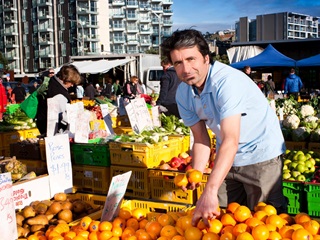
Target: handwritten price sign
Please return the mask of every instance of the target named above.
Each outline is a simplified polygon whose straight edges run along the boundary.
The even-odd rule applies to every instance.
[[[0,174],[0,220],[1,224],[0,225],[1,239],[17,239],[17,231],[15,214],[15,210],[13,198],[12,182],[11,177],[11,173],[2,173],[4,174]]]
[[[63,135],[58,135],[51,137],[46,137],[46,151],[47,165],[49,176],[50,185],[51,193],[51,198],[55,194],[59,192],[64,192],[68,193],[72,192],[73,183],[72,178],[72,169],[70,151],[69,138],[68,134],[61,134]]]

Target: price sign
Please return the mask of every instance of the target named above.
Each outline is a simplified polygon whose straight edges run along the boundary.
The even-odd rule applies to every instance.
[[[50,137],[46,137],[45,142],[46,140],[46,149],[47,167],[49,175],[50,189],[51,191],[50,194],[52,198],[55,194],[61,192],[71,193],[73,188],[72,173],[72,169],[70,151],[69,137],[68,134],[63,134]]]
[[[100,106],[103,118],[106,126],[106,130],[108,134],[114,134],[114,132],[112,126],[112,122],[111,115],[109,113],[108,105],[106,104],[100,104]]]
[[[14,204],[13,197],[12,182],[11,177],[11,173],[2,173],[4,174],[0,174],[0,220],[1,224],[0,225],[1,239],[16,239],[18,238],[17,233],[16,221]]]
[[[79,110],[76,119],[77,119],[77,123],[75,129],[75,134],[74,141],[77,143],[88,143],[88,141],[90,130],[90,123],[89,125],[90,119],[90,113],[89,111]]]
[[[145,102],[144,98],[137,98],[133,100],[132,99],[130,103],[129,104],[125,106],[132,128],[136,133],[140,133],[144,130],[149,130],[153,128],[153,123],[151,119],[151,117]]]
[[[152,116],[153,126],[160,127],[161,127],[160,115],[159,111],[159,107],[157,106],[153,107],[152,106],[151,112],[152,110]]]
[[[112,179],[108,193],[104,207],[101,218],[101,221],[112,221],[113,219],[117,214],[119,210],[119,205],[126,191],[128,183],[130,179],[132,172],[133,171],[130,171],[123,174],[115,176]]]

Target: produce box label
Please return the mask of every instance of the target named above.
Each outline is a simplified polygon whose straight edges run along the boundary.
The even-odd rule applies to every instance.
[[[11,173],[2,173],[4,174],[0,174],[0,220],[1,224],[0,225],[1,239],[18,239],[16,223],[15,212],[13,197],[13,190],[11,177]]]
[[[68,134],[61,134],[63,135],[58,135],[51,137],[45,137],[46,147],[46,153],[47,165],[49,176],[51,194],[51,198],[57,193],[61,192],[70,193],[72,192],[73,185],[72,174],[71,158],[70,149],[69,138]]]
[[[45,176],[40,176],[33,179],[28,180],[20,182],[14,183],[12,188],[13,192],[12,195],[15,209],[21,209],[24,207],[28,205],[32,202],[37,200],[41,201],[43,200],[50,199],[50,193],[49,176],[47,175],[43,175]]]

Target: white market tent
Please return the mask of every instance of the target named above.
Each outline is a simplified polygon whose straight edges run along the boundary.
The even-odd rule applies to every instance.
[[[112,60],[108,60],[102,59],[104,60],[90,61],[92,60],[76,61],[69,63],[73,65],[78,69],[81,74],[84,73],[96,74],[100,73],[104,73],[108,72],[112,68],[124,65],[129,62],[135,60],[133,59],[122,59]],[[61,66],[55,69],[56,74],[59,70],[60,70]]]

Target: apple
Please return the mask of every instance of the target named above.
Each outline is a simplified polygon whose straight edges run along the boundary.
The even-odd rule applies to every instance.
[[[177,157],[173,157],[169,162],[169,165],[173,168],[178,168],[182,163],[182,159]]]
[[[209,165],[209,169],[210,167],[212,169],[214,165],[214,161],[210,161]]]
[[[178,171],[185,171],[185,169],[187,165],[186,163],[181,163],[179,167],[178,166]]]
[[[296,180],[300,181],[304,181],[302,182],[306,181],[306,177],[304,175],[300,175],[298,176],[297,176]]]
[[[188,156],[188,157],[184,159],[187,164],[191,162],[192,160],[192,156]]]
[[[191,169],[193,169],[192,165],[190,163],[186,166],[185,170],[186,172]]]

